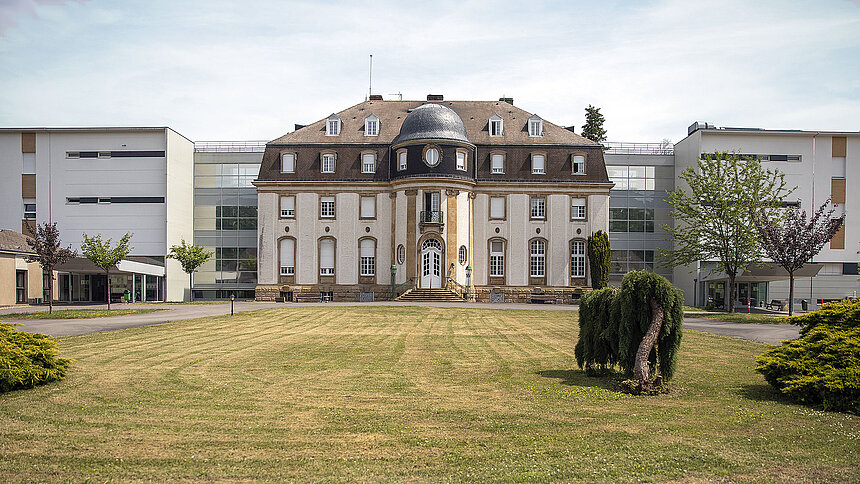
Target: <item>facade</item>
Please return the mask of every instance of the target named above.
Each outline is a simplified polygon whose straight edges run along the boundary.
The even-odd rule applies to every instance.
[[[177,261],[164,259],[169,247],[183,240],[193,241],[192,164],[193,147],[191,142],[170,128],[126,128],[0,128],[0,162],[9,176],[0,179],[0,227],[29,232],[36,223],[57,222],[63,243],[79,250],[83,234],[100,234],[115,241],[127,232],[133,232],[131,257],[122,263],[112,283],[114,293],[109,296],[106,290],[106,277],[83,262],[73,261],[58,269],[56,298],[61,301],[102,301],[109,297],[116,299],[126,290],[139,300],[183,300],[190,290],[187,278]]]
[[[0,306],[38,302],[43,296],[43,272],[38,263],[27,262],[27,257],[35,254],[27,242],[28,237],[18,232],[7,229],[0,229]]]
[[[194,274],[194,299],[226,299],[233,295],[241,299],[253,299],[257,281],[257,192],[251,181],[257,178],[265,145],[262,141],[211,141],[194,143],[194,243],[213,253],[213,257]]]
[[[526,300],[536,285],[566,301],[577,297],[589,280],[584,240],[593,232],[608,229],[609,191],[611,184],[607,176],[601,146],[514,106],[512,98],[495,101],[444,101],[442,96],[428,96],[427,101],[383,101],[380,95],[267,143],[256,185],[258,190],[258,271],[257,300],[272,300],[281,297],[297,300],[388,298],[395,283],[431,289],[458,284],[472,287],[477,299]]]
[[[738,128],[718,128],[707,123],[694,123],[688,130],[688,136],[674,146],[675,178],[686,166],[693,166],[702,154],[726,151],[755,157],[767,167],[785,173],[788,187],[798,187],[789,197],[789,202],[795,202],[808,213],[813,212],[829,198],[837,213],[846,215],[844,227],[820,253],[795,282],[795,304],[807,299],[813,309],[825,301],[857,296],[859,286],[857,272],[860,250],[860,226],[857,222],[857,215],[860,211],[860,193],[845,189],[853,182],[860,180],[860,132],[827,132]],[[735,305],[746,307],[748,300],[754,305],[776,299],[784,301],[788,300],[788,278],[785,272],[770,265],[751,268],[738,278]],[[675,268],[673,282],[684,291],[686,304],[704,305],[708,299],[719,301],[727,297],[727,276],[712,272],[713,264],[703,261],[693,266]]]

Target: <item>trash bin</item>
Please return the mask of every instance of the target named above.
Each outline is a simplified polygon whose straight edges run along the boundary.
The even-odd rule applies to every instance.
[[[801,306],[803,311],[808,311],[808,301],[804,299],[804,300],[801,301]]]

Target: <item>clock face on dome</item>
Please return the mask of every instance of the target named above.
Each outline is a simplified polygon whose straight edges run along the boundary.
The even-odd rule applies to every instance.
[[[426,149],[424,153],[424,160],[427,165],[433,167],[438,165],[440,158],[439,149],[430,147]]]

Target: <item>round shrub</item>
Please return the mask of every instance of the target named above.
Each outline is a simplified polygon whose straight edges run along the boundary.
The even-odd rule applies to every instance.
[[[5,323],[0,323],[0,392],[33,387],[37,385],[64,378],[68,367],[70,363],[69,359],[59,358],[55,341],[45,334],[21,332],[15,330],[11,324]]]

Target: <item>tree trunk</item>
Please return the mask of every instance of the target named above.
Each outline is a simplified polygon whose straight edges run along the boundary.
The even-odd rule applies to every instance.
[[[794,277],[793,272],[789,272],[790,280],[789,299],[788,304],[788,308],[789,316],[793,315],[794,288]]]
[[[656,299],[652,297],[649,301],[650,302],[652,318],[651,323],[637,350],[634,368],[634,377],[640,385],[645,385],[650,379],[649,356],[658,338],[663,322],[665,313],[664,308],[657,303]]]
[[[189,302],[193,302],[193,272],[189,272]]]
[[[53,286],[53,282],[52,269],[49,269],[48,272],[49,277],[48,280],[48,296],[49,310],[49,314],[52,314],[52,306]]]
[[[106,292],[107,308],[108,312],[110,310],[111,296],[111,288],[110,284],[109,271],[106,271],[106,288],[107,286]]]
[[[727,304],[727,309],[729,313],[734,313],[734,303],[735,293],[734,295],[735,287],[734,289],[736,274],[729,274],[729,279],[727,293],[729,297]]]

